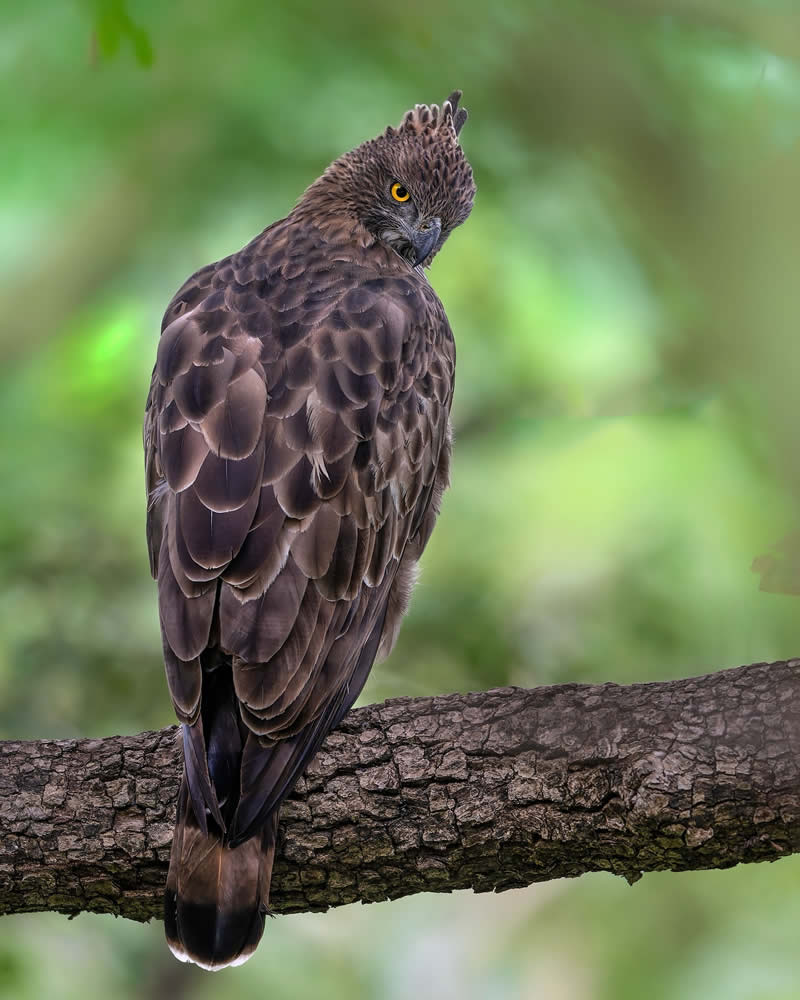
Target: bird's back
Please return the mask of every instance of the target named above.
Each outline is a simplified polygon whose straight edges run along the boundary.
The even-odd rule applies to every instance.
[[[145,417],[149,550],[156,580],[167,682],[183,732],[185,766],[165,900],[165,921],[169,945],[177,956],[213,969],[245,960],[261,938],[276,844],[278,808],[325,737],[355,702],[376,657],[390,651],[410,597],[417,562],[433,527],[449,472],[449,419],[455,364],[454,342],[442,305],[419,269],[346,213],[329,207],[329,186],[310,190],[295,211],[231,256],[200,270],[182,286],[166,311]]]
[[[349,708],[364,683],[384,633],[395,637],[400,615],[386,613],[408,602],[404,591],[389,599],[409,540],[417,540],[432,498],[452,394],[454,347],[441,305],[425,279],[383,249],[329,242],[312,226],[289,219],[272,227],[240,252],[198,273],[184,285],[168,308],[148,405],[152,490],[150,546],[159,592],[167,676],[176,710],[185,727],[187,824],[173,854],[175,878],[167,904],[175,912],[174,951],[215,966],[261,932],[238,913],[222,920],[212,880],[247,857],[247,878],[257,886],[265,852],[274,852],[274,832],[258,850],[252,845],[328,731]],[[184,887],[176,881],[214,835],[217,850]],[[187,945],[185,926],[202,928]]]

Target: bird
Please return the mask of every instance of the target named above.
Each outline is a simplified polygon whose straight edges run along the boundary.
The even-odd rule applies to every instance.
[[[156,582],[166,680],[180,727],[184,761],[164,901],[166,941],[176,958],[213,970],[243,963],[252,955],[263,933],[278,835],[279,807],[321,745],[353,706],[375,661],[390,654],[449,480],[455,345],[447,315],[425,272],[449,235],[471,212],[477,186],[459,139],[467,114],[456,90],[440,105],[417,104],[394,126],[334,160],[288,213],[235,253],[196,271],[175,294],[164,315],[143,423],[150,569]]]

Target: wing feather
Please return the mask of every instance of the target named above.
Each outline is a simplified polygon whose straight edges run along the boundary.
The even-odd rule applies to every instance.
[[[222,583],[219,606],[221,648],[227,652],[248,662],[265,664],[280,649],[294,626],[308,580],[289,555],[284,566],[270,586],[259,598],[242,603],[234,593],[234,587],[227,583]]]
[[[230,668],[244,736],[239,800],[230,837],[245,839],[278,804],[327,733],[357,697],[384,635],[393,638],[405,604],[393,594],[410,591],[408,564],[415,562],[430,532],[440,496],[434,489],[452,392],[453,344],[442,308],[424,280],[335,267],[309,243],[294,246],[289,257],[278,226],[262,256],[244,252],[199,273],[179,291],[165,318],[145,419],[151,565],[158,578],[167,677],[176,711],[186,726],[187,767],[193,804],[204,815],[220,815],[201,755],[205,745],[200,716],[206,671]]]

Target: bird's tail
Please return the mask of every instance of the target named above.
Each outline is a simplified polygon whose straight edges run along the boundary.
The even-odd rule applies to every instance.
[[[268,903],[277,832],[277,809],[269,818],[264,828],[259,833],[235,847],[229,846],[215,824],[209,822],[205,833],[199,826],[193,808],[185,773],[178,798],[178,810],[165,895],[165,928],[168,945],[177,959],[194,963],[210,971],[244,963],[253,953],[262,935]]]

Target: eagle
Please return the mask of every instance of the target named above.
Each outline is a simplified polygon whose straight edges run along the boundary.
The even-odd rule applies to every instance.
[[[170,696],[181,727],[184,763],[165,897],[165,931],[174,956],[212,970],[242,963],[252,954],[264,932],[280,806],[328,734],[344,718],[362,689],[373,663],[391,652],[415,582],[417,563],[430,537],[449,478],[455,346],[447,316],[424,271],[454,228],[468,219],[476,188],[458,137],[467,118],[457,90],[440,105],[417,105],[395,126],[336,159],[304,193],[294,209],[237,252],[194,273],[177,292],[165,312],[144,418],[148,543],[152,576],[157,580],[163,655]]]

